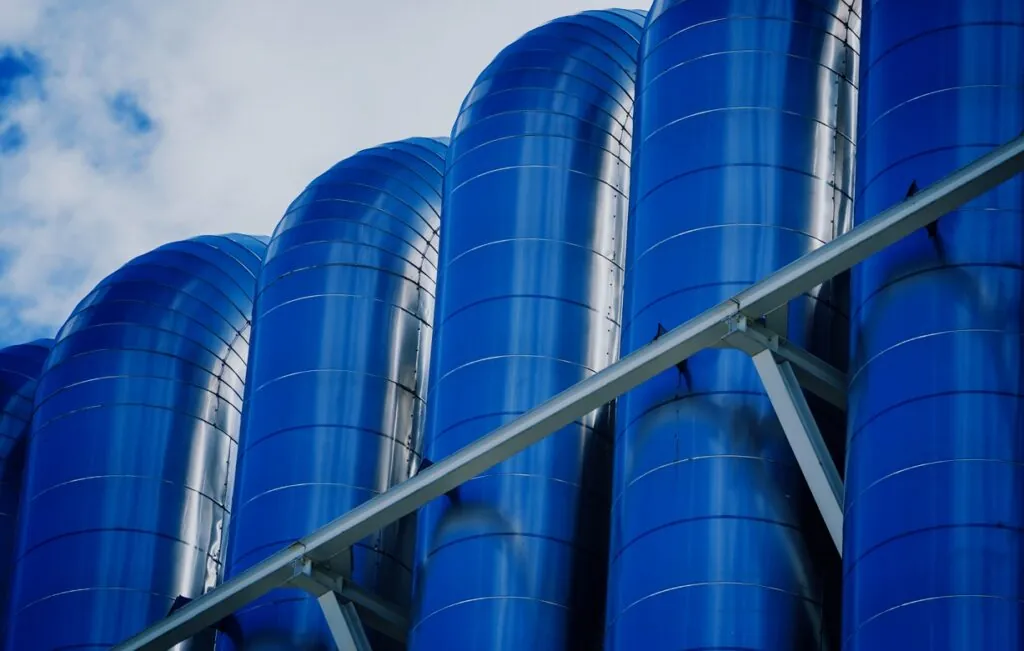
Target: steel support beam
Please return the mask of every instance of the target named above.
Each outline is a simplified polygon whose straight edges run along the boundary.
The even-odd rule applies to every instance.
[[[343,602],[352,604],[367,627],[400,642],[406,642],[410,623],[407,613],[401,608],[382,599],[359,586],[346,577],[337,575],[332,568],[323,568],[307,559],[300,559],[294,564],[293,577],[286,582],[291,586],[301,589],[318,598],[329,592],[339,597]]]
[[[339,651],[372,651],[356,610],[352,602],[344,602],[335,592],[326,592],[318,597],[318,602],[324,615],[336,645]]]
[[[363,538],[406,515],[679,362],[720,341],[729,331],[728,320],[740,314],[755,319],[776,309],[957,207],[997,186],[1024,168],[1024,137],[1019,137],[762,280],[729,300],[710,309],[631,354],[426,469],[410,479],[359,506],[306,537],[253,566],[114,648],[120,651],[166,650],[290,579],[296,559],[307,558],[320,563],[328,560]]]
[[[730,321],[730,332],[724,341],[728,345],[753,356],[768,349],[781,359],[790,362],[802,387],[843,410],[846,410],[847,379],[844,373],[798,346],[794,345],[774,332],[752,321],[741,314]]]
[[[771,350],[765,350],[752,357],[756,368],[784,431],[786,437],[840,556],[842,552],[844,488],[833,460],[804,397],[801,387],[788,361],[777,361]]]
[[[999,147],[939,181],[861,224],[850,231],[795,261],[734,297],[742,313],[755,319],[774,311],[796,297],[849,269],[867,258],[999,185],[1024,169],[1024,134]]]

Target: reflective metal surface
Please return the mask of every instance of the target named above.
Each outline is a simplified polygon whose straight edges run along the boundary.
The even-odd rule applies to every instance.
[[[633,81],[643,12],[611,9],[562,18],[531,31],[497,55],[469,92],[453,130],[445,181],[445,226],[442,232],[439,295],[426,434],[426,457],[438,460],[617,360],[624,230],[627,204]],[[600,646],[610,471],[610,410],[604,407],[428,505],[419,514],[414,622],[411,650],[475,651],[592,649]]]
[[[859,19],[855,10],[840,0],[759,2],[752,0],[658,0],[649,14],[641,48],[623,324],[623,353],[630,352],[847,230],[850,224]],[[606,649],[613,651],[712,648],[783,650],[826,648],[838,624],[823,613],[837,608],[838,559],[749,357],[736,350],[710,349],[621,397],[618,407]],[[829,283],[792,302],[784,313],[770,315],[768,325],[836,366],[845,367],[847,325],[841,283]],[[841,435],[832,429],[833,447],[841,454]]]
[[[5,633],[7,625],[7,609],[16,539],[16,527],[27,440],[30,429],[37,381],[53,343],[52,339],[41,339],[26,344],[10,346],[0,350],[0,554],[0,637]]]
[[[266,240],[244,235],[204,236],[166,245],[132,260],[99,284],[76,308],[59,333],[36,391],[36,409],[28,445],[7,648],[24,651],[71,648],[106,649],[166,614],[177,595],[197,596],[220,580],[222,542],[232,484],[241,409],[252,299]]]
[[[231,577],[413,474],[420,464],[420,444],[434,306],[442,181],[447,139],[416,138],[368,149],[344,160],[313,181],[290,206],[272,238],[261,274],[257,299],[228,573]],[[246,649],[328,649],[334,645],[317,600],[295,588],[274,591],[238,613]],[[415,522],[410,517],[364,540],[354,548],[352,579],[394,603],[409,605]],[[375,651],[393,648],[369,631]]]
[[[1024,181],[1018,176],[1003,185],[863,263],[854,277],[845,549],[844,647],[850,650],[927,648],[935,651],[1020,648],[1024,636],[1024,524],[1024,448],[1021,444],[1022,344],[1024,284]],[[938,0],[927,5],[874,1],[865,6],[865,48],[857,213],[860,220],[907,195],[913,183],[920,188],[1024,131],[1024,4],[1008,0]]]
[[[561,427],[703,349],[716,344],[731,330],[730,325],[746,310],[765,314],[849,268],[1024,171],[1024,135],[1020,135],[844,234],[672,330],[666,334],[439,461],[419,471],[414,477],[367,501],[304,538],[284,548],[114,647],[119,651],[161,651],[211,625],[295,576],[295,567],[309,559],[320,563],[334,558],[376,530],[415,511],[429,501],[444,496],[473,477],[549,436]]]

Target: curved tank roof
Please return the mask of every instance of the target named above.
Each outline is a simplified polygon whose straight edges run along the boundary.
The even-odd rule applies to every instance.
[[[623,321],[623,353],[633,351],[835,237],[850,227],[859,18],[848,0],[778,1],[658,0],[649,13],[641,47]],[[735,349],[708,349],[621,397],[617,414],[607,651],[678,648],[811,649],[822,645],[824,611],[836,610],[829,588],[837,583],[838,564],[808,491],[749,356]],[[847,326],[841,285],[827,284],[769,317],[769,327],[836,365],[845,367]],[[824,434],[841,441],[840,428]],[[839,628],[830,619],[824,630]]]
[[[1021,507],[1024,461],[1020,422],[1024,317],[1024,180],[1019,175],[865,261],[854,270],[852,322],[854,341],[849,390],[849,441],[845,505],[844,648],[850,651],[904,649],[923,644],[938,650],[1019,647],[1024,616],[1024,511]],[[858,157],[857,220],[869,218],[1024,132],[1024,3],[1012,0],[936,0],[921,8],[912,3],[866,1],[862,120]]]
[[[165,245],[132,260],[103,280],[76,308],[58,335],[37,388],[36,409],[29,443],[7,645],[11,649],[109,647],[166,615],[177,596],[195,597],[219,581],[222,543],[231,493],[247,357],[249,323],[257,273],[267,240],[244,235],[204,236]]]
[[[25,459],[25,449],[32,418],[36,385],[53,343],[53,339],[41,339],[29,343],[10,346],[0,350],[0,554],[0,636],[7,629],[7,602],[10,590],[10,580],[14,559],[16,536],[16,527]]]
[[[445,226],[441,233],[440,281],[426,433],[426,456],[438,460],[617,359],[623,248],[629,177],[633,90],[643,11],[607,10],[564,17],[537,28],[504,49],[482,73],[466,97],[453,129],[445,176]],[[412,651],[435,648],[442,641],[449,650],[598,648],[604,593],[610,464],[609,408],[586,417],[429,505],[419,513],[414,621],[409,643]]]
[[[434,302],[442,183],[447,139],[413,138],[364,150],[338,163],[311,183],[289,207],[271,239],[258,286],[232,535],[229,546],[228,576],[245,569],[375,495],[410,477],[420,465],[420,442]],[[284,648],[314,651],[334,644],[316,599],[296,589],[280,589],[237,613],[244,648]],[[364,589],[400,606],[409,606],[414,522],[410,517],[368,538],[354,548],[351,578]],[[374,650],[389,650],[394,644],[369,630]]]

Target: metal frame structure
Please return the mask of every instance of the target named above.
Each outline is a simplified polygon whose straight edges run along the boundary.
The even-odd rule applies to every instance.
[[[805,399],[799,382],[790,362],[777,360],[769,349],[753,356],[753,361],[802,472],[838,552],[842,556],[843,513],[844,487],[831,455],[827,448]]]
[[[804,394],[805,389],[845,411],[847,380],[845,374],[769,330],[753,322],[747,316],[741,315],[730,321],[730,332],[722,342],[750,355],[791,448],[838,552],[842,554],[843,509],[844,487],[833,459],[825,444]]]
[[[455,453],[422,470],[419,474],[366,502],[231,579],[115,647],[116,651],[154,651],[168,649],[210,626],[273,589],[284,585],[309,586],[317,596],[341,648],[362,650],[361,628],[352,605],[361,606],[327,565],[360,540],[403,517],[672,366],[709,347],[728,344],[750,353],[838,550],[842,548],[842,485],[805,402],[800,385],[840,406],[845,406],[846,381],[841,373],[756,324],[758,320],[897,241],[986,192],[1024,170],[1024,134],[776,272],[724,302],[708,310]],[[401,616],[385,607],[375,613],[401,627]],[[363,604],[360,610],[364,618],[374,607]]]

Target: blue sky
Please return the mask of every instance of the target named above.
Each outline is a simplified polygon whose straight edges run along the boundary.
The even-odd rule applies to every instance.
[[[4,106],[17,102],[26,95],[37,91],[42,75],[42,64],[38,57],[28,51],[9,48],[0,51],[0,155],[13,155],[25,145],[25,131],[17,121],[5,119]]]
[[[0,346],[55,333],[76,303],[95,283],[132,257],[165,242],[198,234],[232,231],[268,234],[291,199],[318,173],[359,149],[404,137],[447,135],[463,97],[475,78],[501,48],[531,28],[557,16],[608,5],[580,0],[300,0],[177,0],[165,3],[148,0],[20,0],[0,3]]]

